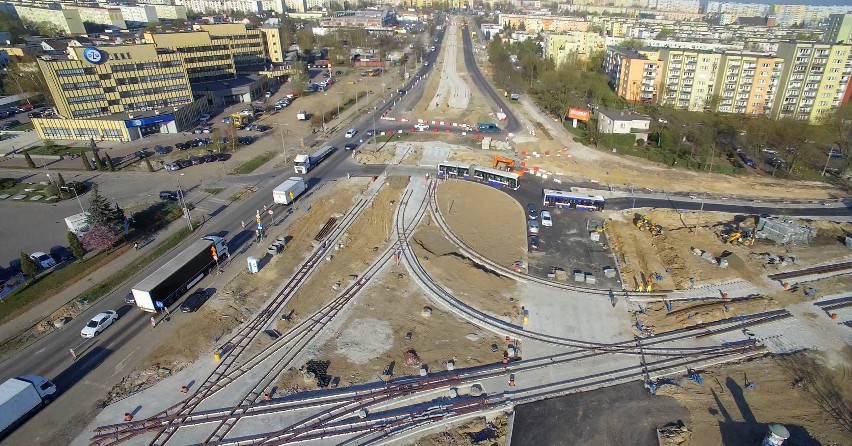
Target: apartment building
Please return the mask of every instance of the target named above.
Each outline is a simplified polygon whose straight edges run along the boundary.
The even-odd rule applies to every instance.
[[[716,89],[713,99],[714,111],[751,115],[769,115],[778,93],[780,78],[784,65],[784,60],[770,55],[743,52],[739,53],[727,53],[722,56],[716,80]]]
[[[777,56],[785,61],[780,77],[778,93],[770,115],[775,119],[788,118],[807,120],[812,123],[817,123],[842,105],[852,76],[852,46],[799,42],[785,42],[779,43]]]
[[[612,47],[607,49],[604,59],[604,71],[608,78],[610,86],[619,97],[632,102],[657,103],[659,99],[662,80],[661,72],[663,67],[663,62],[659,60],[659,50],[646,48],[635,50],[618,47]]]
[[[285,60],[290,42],[283,42],[283,36],[278,27],[261,27],[261,33],[263,40],[263,48],[267,58],[271,62],[277,64],[282,64]]]
[[[176,0],[177,4],[185,6],[188,11],[199,13],[206,13],[209,11],[213,11],[217,13],[230,13],[237,12],[258,14],[259,15],[263,13],[263,0]]]
[[[108,7],[86,6],[79,6],[75,4],[62,4],[63,10],[77,10],[83,22],[89,22],[107,26],[112,28],[126,30],[127,26],[123,16],[121,8],[113,6]]]
[[[852,44],[852,14],[831,14],[828,19],[827,24],[827,30],[824,39],[824,43],[841,44]]]
[[[44,22],[54,25],[66,35],[76,35],[87,34],[79,11],[71,9],[63,9],[59,8],[58,4],[53,7],[49,8],[45,6],[27,6],[18,4],[6,3],[0,3],[0,9],[21,20],[26,20],[38,24]]]
[[[382,29],[391,27],[397,23],[396,13],[391,9],[385,9],[383,10],[370,10],[348,11],[337,12],[332,16],[321,20],[322,26],[332,28],[336,27],[349,28]]]
[[[564,34],[546,33],[543,47],[544,57],[553,60],[558,68],[573,56],[583,60],[590,55],[596,52],[605,50],[607,46],[619,44],[618,43],[624,39],[609,37],[605,37],[593,32],[569,32]]]
[[[137,6],[119,6],[120,12],[125,22],[148,23],[157,22],[158,18],[156,8],[154,5],[139,5]]]
[[[699,0],[651,0],[649,3],[649,8],[658,11],[673,11],[690,13],[695,14],[700,14],[700,5]]]
[[[814,25],[823,20],[828,19],[831,14],[843,14],[852,13],[852,5],[849,4],[837,6],[803,5],[799,4],[782,4],[780,5],[773,5],[771,15],[775,16],[779,25],[784,26],[802,25],[810,26]]]
[[[129,141],[151,133],[164,132],[176,132],[185,127],[199,114],[206,103],[194,103],[186,70],[180,54],[158,51],[153,44],[140,45],[118,45],[99,48],[89,47],[68,47],[67,56],[43,56],[38,63],[56,104],[57,112],[66,119],[33,119],[35,129],[41,139],[60,139]]]
[[[591,23],[581,18],[550,16],[518,15],[516,14],[501,14],[499,20],[499,24],[501,28],[509,26],[517,30],[521,30],[532,33],[548,32],[563,33],[570,31],[589,31]]]
[[[679,109],[695,111],[704,110],[711,102],[713,95],[722,54],[705,51],[674,49],[660,49],[659,59],[662,63],[660,72],[662,76],[661,82],[664,87],[658,103],[662,105]]]

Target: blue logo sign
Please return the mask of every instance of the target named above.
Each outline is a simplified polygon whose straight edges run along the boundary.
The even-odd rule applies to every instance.
[[[100,64],[105,61],[106,58],[104,53],[94,47],[88,47],[83,50],[83,55],[84,59],[90,63],[95,64]]]

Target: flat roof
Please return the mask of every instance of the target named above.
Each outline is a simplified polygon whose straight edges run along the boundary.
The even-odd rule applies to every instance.
[[[597,111],[601,114],[615,121],[649,120],[653,119],[650,116],[638,113],[633,112],[628,110],[623,110],[601,107]]]

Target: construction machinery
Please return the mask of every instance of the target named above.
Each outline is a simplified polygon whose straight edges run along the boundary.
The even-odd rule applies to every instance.
[[[651,234],[655,236],[661,235],[665,232],[662,226],[658,224],[654,224],[649,218],[645,216],[640,214],[636,214],[634,220],[634,224],[639,230],[643,231],[648,230]]]
[[[754,241],[754,232],[745,229],[737,228],[722,234],[722,237],[725,243],[742,245],[749,246],[753,245]]]
[[[515,168],[516,164],[515,160],[497,155],[495,155],[493,161],[493,168],[514,173],[520,176],[523,176],[525,170]]]

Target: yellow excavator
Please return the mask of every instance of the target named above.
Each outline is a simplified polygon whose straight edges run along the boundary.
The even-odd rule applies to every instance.
[[[723,237],[727,243],[732,244],[737,244],[742,245],[749,246],[753,245],[754,241],[753,234],[749,231],[735,230],[727,234],[723,235]]]
[[[655,236],[662,235],[664,231],[661,225],[653,223],[650,219],[645,216],[637,213],[634,219],[634,224],[640,231],[648,230],[651,234]]]
[[[516,164],[515,160],[495,155],[493,161],[493,168],[514,173],[520,175],[518,176],[523,176],[525,170],[515,168]]]

